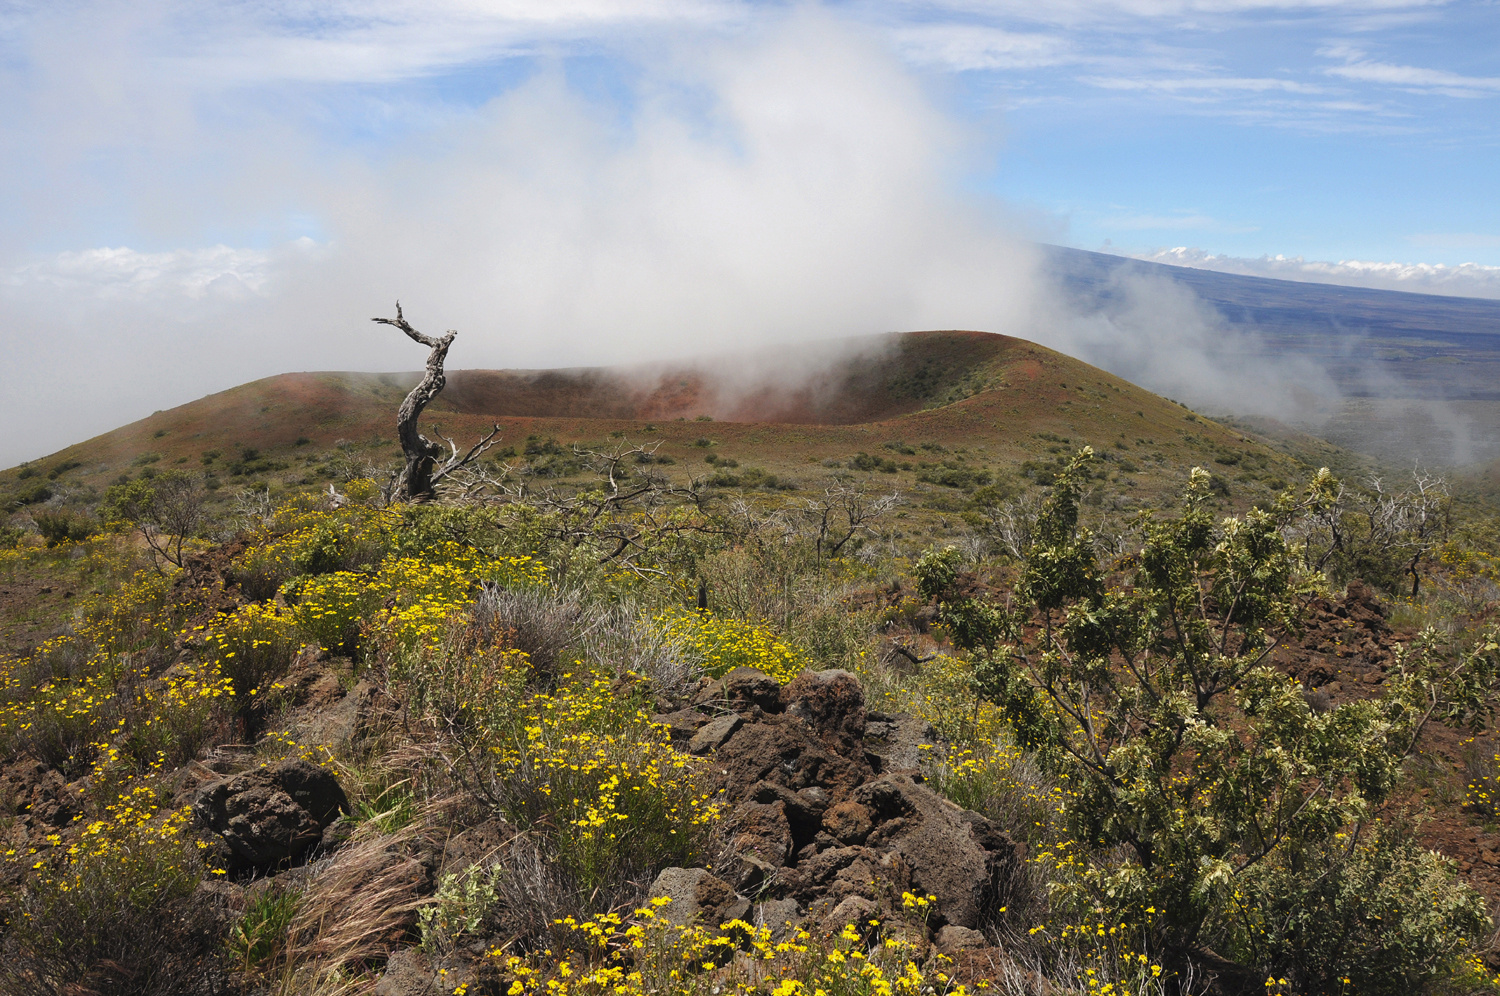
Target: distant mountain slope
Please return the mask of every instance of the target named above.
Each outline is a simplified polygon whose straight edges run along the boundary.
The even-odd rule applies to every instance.
[[[1214,311],[1225,332],[1228,352],[1241,351],[1258,368],[1313,368],[1326,374],[1339,396],[1308,399],[1302,410],[1285,414],[1291,423],[1341,444],[1391,459],[1465,463],[1500,458],[1500,301],[1389,291],[1245,276],[1162,264],[1061,247],[1047,247],[1047,266],[1077,310],[1108,312],[1121,305],[1133,278],[1166,280],[1188,289]]]

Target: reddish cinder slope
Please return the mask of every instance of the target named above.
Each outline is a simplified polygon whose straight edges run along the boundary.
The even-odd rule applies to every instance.
[[[668,420],[706,415],[721,421],[833,425],[883,421],[920,409],[933,393],[1027,345],[1023,340],[978,332],[949,331],[875,337],[814,345],[800,362],[781,355],[754,353],[676,364],[633,367],[530,371],[454,371],[442,398],[446,408],[465,414],[528,417]]]
[[[1144,493],[1179,485],[1187,466],[1208,464],[1229,449],[1253,453],[1289,470],[1290,461],[1242,435],[1081,361],[1020,339],[973,331],[933,331],[809,345],[771,357],[757,354],[647,367],[527,371],[452,370],[446,390],[422,418],[424,432],[469,441],[499,422],[503,444],[520,447],[529,436],[598,445],[612,438],[661,442],[661,453],[678,460],[674,475],[703,475],[708,452],[812,484],[828,475],[818,465],[847,460],[857,452],[931,446],[905,462],[915,464],[962,446],[973,460],[996,466],[1045,459],[1087,442],[1119,453],[1118,470]],[[380,465],[396,457],[394,412],[417,374],[299,373],[258,380],[152,416],[31,463],[44,473],[75,461],[64,481],[99,486],[146,460],[163,469],[179,464],[193,468],[217,451],[219,468],[249,448],[291,465],[276,473],[289,484],[301,481],[296,466],[342,441],[361,457]],[[0,491],[24,486],[14,470],[0,474]],[[889,479],[890,485],[910,486],[915,467]]]

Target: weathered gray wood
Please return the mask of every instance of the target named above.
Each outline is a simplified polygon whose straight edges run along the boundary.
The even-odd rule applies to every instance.
[[[448,451],[440,444],[428,439],[417,430],[418,418],[427,405],[433,401],[445,386],[444,361],[457,332],[451,329],[439,338],[427,336],[414,329],[405,319],[398,300],[395,319],[373,317],[372,321],[393,326],[430,350],[423,378],[406,396],[398,410],[397,429],[405,463],[393,488],[391,500],[396,502],[428,500],[435,496],[435,485],[450,473],[475,459],[490,448],[499,430],[499,425],[461,456],[452,440],[447,440],[452,454],[439,466],[438,462]]]

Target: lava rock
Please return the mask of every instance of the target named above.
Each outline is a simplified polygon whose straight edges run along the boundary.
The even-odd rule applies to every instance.
[[[828,670],[819,672],[804,672],[781,690],[781,699],[785,712],[802,720],[825,739],[857,743],[864,738],[867,717],[862,687],[855,676],[844,670]]]
[[[322,840],[324,831],[350,804],[333,773],[303,759],[291,759],[213,782],[203,788],[192,806],[198,822],[219,835],[228,844],[239,866],[265,871],[293,865]]]
[[[716,750],[743,725],[743,720],[737,715],[726,715],[710,722],[697,730],[688,742],[688,752],[698,755],[709,754]]]
[[[906,774],[887,775],[858,787],[853,798],[873,813],[876,824],[865,845],[885,853],[898,854],[909,870],[912,888],[938,897],[937,922],[977,929],[992,915],[997,888],[1020,858],[1018,847],[986,818],[958,807]]]
[[[905,714],[890,715],[869,713],[863,735],[867,745],[881,760],[879,767],[882,772],[908,771],[918,769],[936,743],[936,731],[930,723],[918,717]]]
[[[758,669],[747,667],[736,667],[723,677],[724,696],[732,708],[743,708],[749,706],[757,706],[767,713],[780,712],[782,703],[782,688],[776,680]]]
[[[874,827],[871,810],[863,804],[850,800],[845,800],[830,808],[823,817],[822,824],[824,829],[839,842],[846,845],[863,844]]]
[[[663,870],[652,884],[649,893],[652,898],[664,897],[672,900],[661,912],[662,916],[676,924],[687,925],[699,920],[714,926],[729,919],[742,918],[749,908],[749,902],[738,896],[730,885],[703,868],[670,867]]]

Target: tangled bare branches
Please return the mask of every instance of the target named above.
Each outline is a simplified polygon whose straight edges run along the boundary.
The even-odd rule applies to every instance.
[[[446,477],[474,461],[492,446],[499,431],[498,424],[466,453],[460,454],[457,444],[445,437],[450,453],[445,459],[442,445],[422,436],[417,427],[417,421],[424,408],[433,401],[445,386],[444,361],[457,332],[449,329],[441,338],[428,337],[415,329],[405,320],[398,300],[395,319],[373,317],[372,321],[397,327],[411,339],[430,348],[423,378],[408,394],[398,410],[397,429],[405,461],[391,494],[394,501],[426,500],[434,496],[435,485]]]
[[[1412,598],[1418,595],[1425,562],[1452,532],[1452,494],[1446,480],[1415,467],[1409,486],[1398,490],[1376,475],[1366,479],[1362,487],[1352,487],[1336,479],[1326,468],[1320,471],[1297,506],[1307,511],[1293,538],[1302,541],[1306,567],[1326,571],[1338,581],[1358,577],[1393,588],[1408,579]]]
[[[805,499],[801,508],[802,515],[811,522],[815,532],[815,549],[820,560],[837,557],[850,541],[860,534],[872,532],[874,523],[901,505],[903,500],[897,490],[883,496],[872,496],[860,488],[845,482],[837,482],[825,488],[822,496]]]

